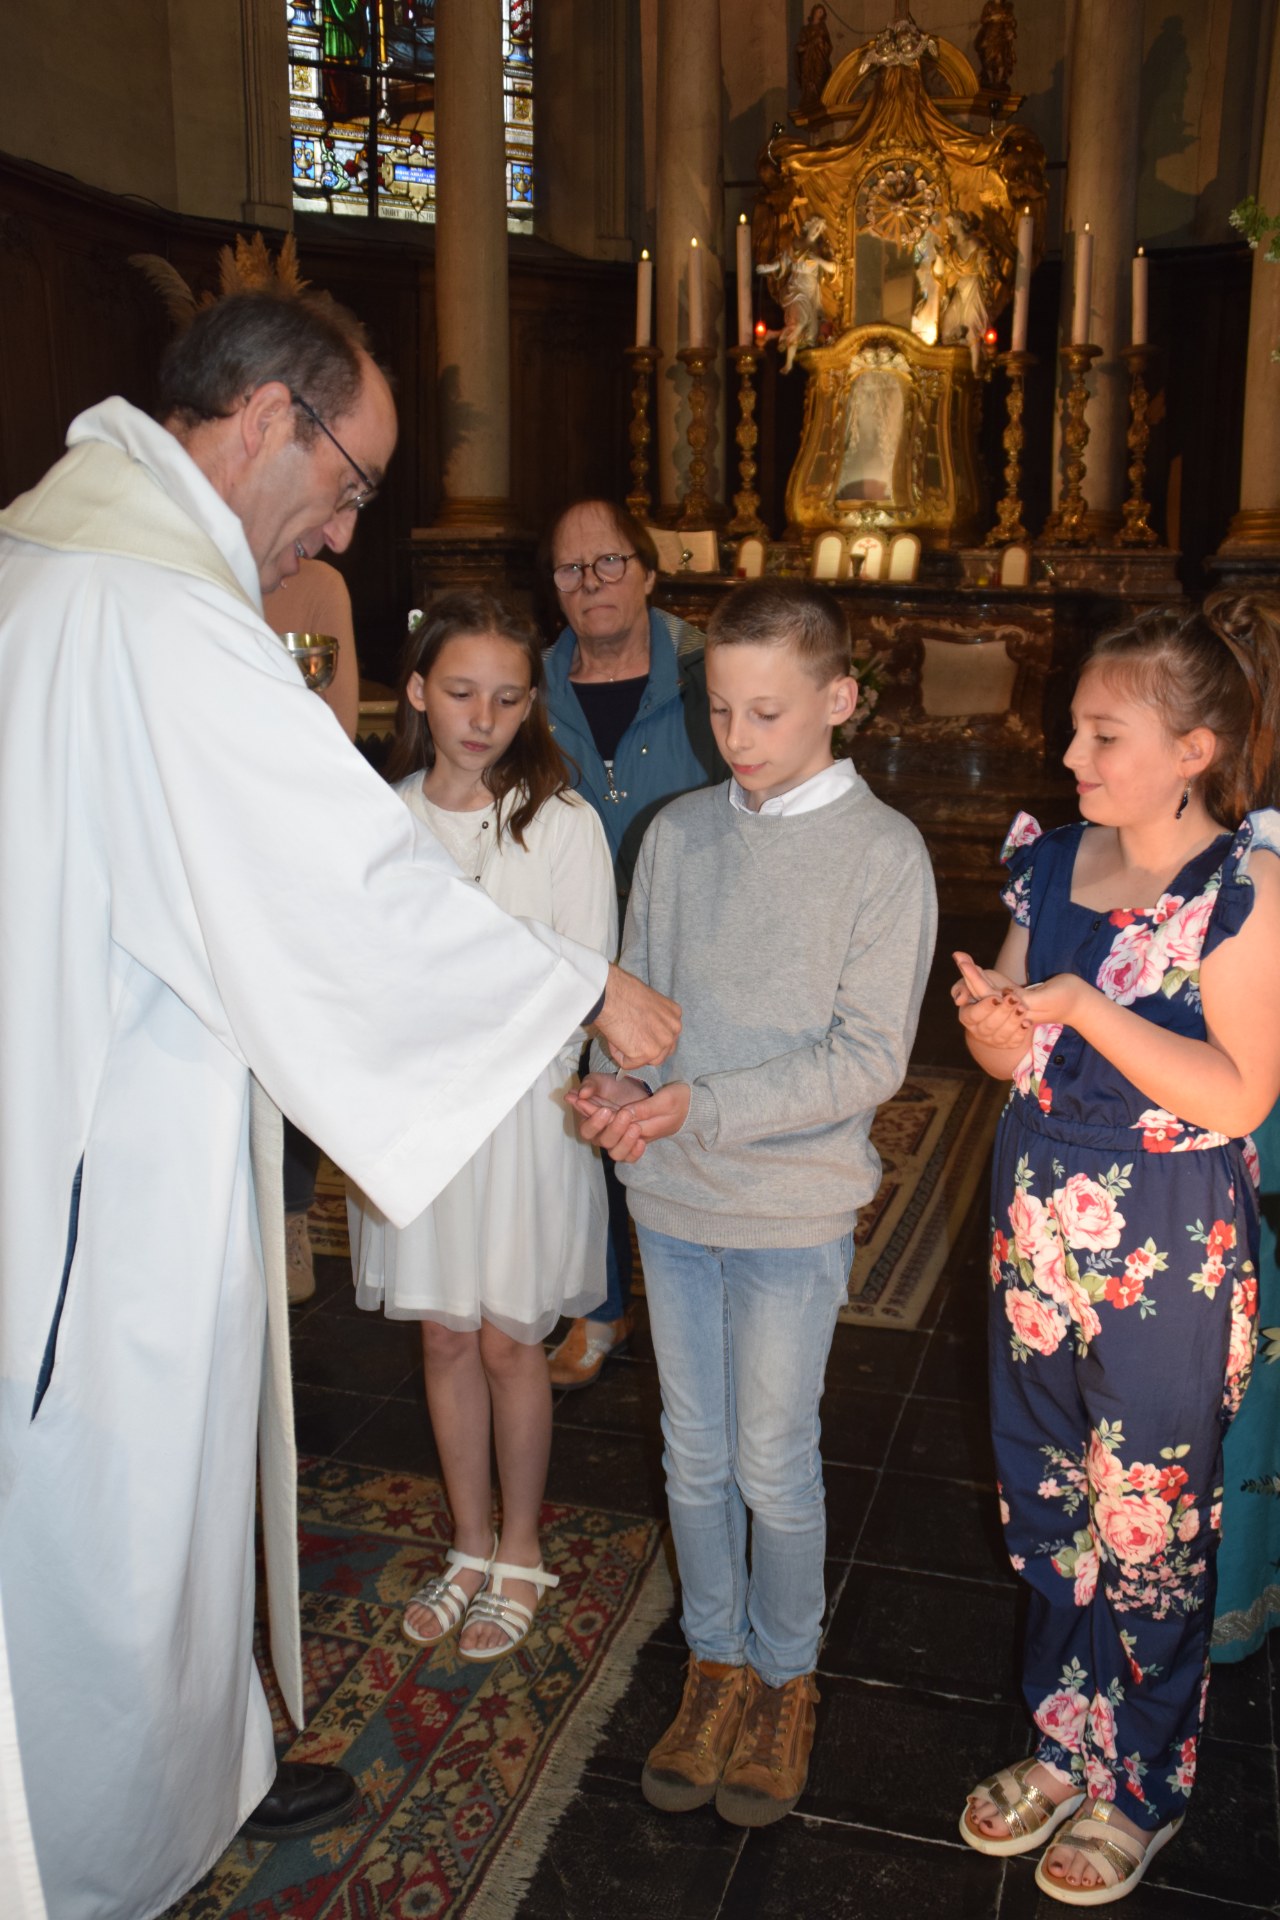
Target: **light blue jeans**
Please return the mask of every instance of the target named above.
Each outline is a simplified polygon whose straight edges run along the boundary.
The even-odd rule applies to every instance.
[[[698,1659],[751,1666],[770,1687],[814,1670],[824,1604],[825,1509],[818,1412],[829,1350],[853,1255],[853,1234],[812,1248],[740,1250],[703,1246],[637,1227],[649,1314],[660,1379],[667,1493],[682,1590],[682,1630]],[[751,1516],[750,1570],[747,1555],[747,1513]]]

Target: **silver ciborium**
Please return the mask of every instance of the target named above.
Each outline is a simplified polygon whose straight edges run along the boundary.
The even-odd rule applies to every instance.
[[[336,669],[339,642],[336,637],[322,633],[286,632],[279,637],[294,659],[308,687],[318,693],[329,687]]]

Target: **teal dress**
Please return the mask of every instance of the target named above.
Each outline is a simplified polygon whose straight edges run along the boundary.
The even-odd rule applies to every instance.
[[[1210,1658],[1219,1662],[1240,1661],[1258,1649],[1271,1627],[1280,1624],[1280,1267],[1276,1233],[1280,1222],[1280,1104],[1253,1136],[1261,1164],[1261,1229],[1259,1259],[1258,1343],[1254,1368],[1239,1411],[1226,1436],[1224,1448],[1224,1491],[1222,1537],[1217,1562],[1219,1578]]]

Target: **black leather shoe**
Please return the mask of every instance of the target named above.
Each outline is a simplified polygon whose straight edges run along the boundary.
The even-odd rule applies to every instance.
[[[358,1806],[360,1795],[354,1778],[342,1768],[305,1763],[281,1762],[270,1790],[244,1824],[243,1831],[254,1838],[281,1839],[338,1823]]]

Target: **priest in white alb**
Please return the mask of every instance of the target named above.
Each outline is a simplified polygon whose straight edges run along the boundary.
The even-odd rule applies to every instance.
[[[278,1782],[269,1713],[252,1658],[255,1466],[260,1446],[273,1660],[291,1714],[301,1720],[294,1485],[278,1151],[281,1108],[400,1225],[422,1211],[580,1022],[595,1017],[616,1058],[661,1059],[674,1043],[678,1012],[576,944],[507,917],[459,873],[354,750],[261,618],[261,595],[326,546],[341,551],[390,460],[397,432],[391,393],[351,322],[316,303],[260,294],[226,299],[198,316],[162,367],[157,421],[113,398],[73,423],[64,460],[0,516],[0,1574],[22,1775],[46,1903],[55,1920],[151,1920],[203,1874],[249,1815],[285,1831],[330,1815],[350,1787],[340,1775]]]

